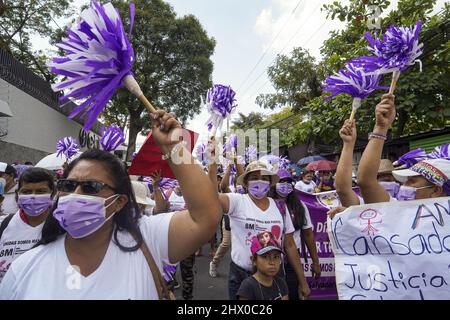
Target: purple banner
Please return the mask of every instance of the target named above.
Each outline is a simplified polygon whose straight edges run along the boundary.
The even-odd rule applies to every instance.
[[[303,253],[301,255],[305,273],[308,282],[311,289],[311,299],[338,299],[336,286],[335,273],[335,267],[334,256],[327,232],[327,213],[330,209],[341,205],[338,195],[335,191],[326,192],[315,194],[311,194],[296,190],[298,197],[306,206],[309,210],[314,233],[321,271],[321,277],[316,280],[312,278],[311,269],[312,260],[309,254],[307,264],[303,259]]]

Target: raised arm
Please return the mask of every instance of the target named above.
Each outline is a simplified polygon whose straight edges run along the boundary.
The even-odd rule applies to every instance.
[[[168,212],[170,206],[169,202],[165,199],[159,187],[159,183],[161,178],[160,174],[162,173],[158,172],[151,175],[151,176],[153,180],[152,184],[154,192],[154,196],[155,206],[153,210],[153,215],[156,215],[161,213]]]
[[[229,181],[232,169],[232,163],[229,163],[227,167],[226,171],[222,179],[220,186],[221,191],[224,193],[230,193],[231,191],[229,187]]]
[[[396,117],[395,98],[392,94],[384,94],[381,101],[376,108],[376,123],[373,132],[376,135],[370,139],[365,149],[360,162],[358,170],[358,183],[364,200],[367,204],[371,203],[386,202],[390,201],[390,196],[378,182],[377,180],[377,176],[385,140],[375,136],[386,137],[388,131]]]
[[[200,166],[196,164],[190,152],[183,144],[179,143],[180,139],[183,135],[181,126],[172,115],[163,111],[152,114],[153,122],[152,132],[154,140],[158,143],[164,155],[170,155],[169,164],[176,177],[179,182],[183,195],[184,199],[189,210],[176,213],[172,218],[169,229],[169,259],[171,263],[175,263],[190,255],[194,252],[201,246],[212,238],[222,217],[222,213],[217,194],[216,186],[213,186],[211,182]]]
[[[356,128],[355,121],[346,120],[343,126],[339,132],[340,137],[343,141],[343,146],[340,158],[338,164],[335,179],[335,187],[343,206],[347,207],[360,204],[359,198],[353,190],[352,187],[352,173],[353,153],[356,140]]]

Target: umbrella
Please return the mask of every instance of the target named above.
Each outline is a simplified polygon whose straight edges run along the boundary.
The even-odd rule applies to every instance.
[[[321,171],[331,171],[336,169],[337,168],[337,164],[335,162],[326,160],[318,160],[320,161],[315,161],[308,164],[306,168],[306,169],[310,170]]]
[[[49,170],[61,170],[63,169],[63,165],[66,161],[66,157],[63,155],[58,156],[56,152],[45,157],[38,162],[35,166],[36,167],[43,168]],[[76,158],[80,155],[81,155],[81,152],[80,152],[72,158],[72,160]]]
[[[325,158],[319,155],[314,155],[316,156],[311,156],[305,157],[301,159],[297,162],[297,165],[302,166],[304,166],[312,162],[322,160],[326,160]]]

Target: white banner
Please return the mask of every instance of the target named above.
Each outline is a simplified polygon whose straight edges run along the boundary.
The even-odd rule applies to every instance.
[[[328,221],[328,231],[335,255],[336,283],[340,299],[351,300],[366,299],[375,300],[402,299],[417,300],[450,299],[450,197],[423,200],[383,203],[351,207]]]

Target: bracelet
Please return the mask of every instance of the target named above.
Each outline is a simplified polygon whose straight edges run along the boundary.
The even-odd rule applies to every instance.
[[[185,141],[181,141],[175,145],[172,149],[171,151],[170,151],[164,155],[162,157],[163,160],[171,160],[175,155],[179,153],[180,149],[187,145],[187,142]]]
[[[378,139],[386,141],[387,140],[387,136],[382,134],[371,132],[368,137],[369,140],[374,139]]]

